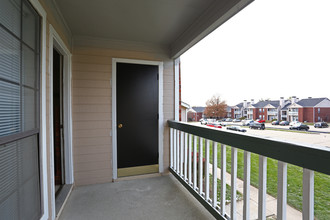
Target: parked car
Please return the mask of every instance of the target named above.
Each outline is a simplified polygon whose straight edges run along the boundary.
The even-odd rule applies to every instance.
[[[291,126],[301,123],[302,122],[297,121],[293,121],[288,124]]]
[[[314,124],[314,127],[317,128],[327,128],[330,126],[325,122],[318,122]]]
[[[226,126],[228,123],[229,122],[219,121],[221,126]]]
[[[281,123],[278,121],[274,121],[270,124],[275,125],[279,125]]]
[[[257,119],[259,120],[255,120],[260,123],[265,123],[265,120]]]
[[[233,122],[240,122],[242,120],[238,119],[233,119]]]
[[[207,126],[217,128],[222,128],[221,124],[218,122],[208,122]]]
[[[205,119],[201,119],[200,121],[202,125],[207,125],[208,121]]]
[[[227,118],[226,121],[227,122],[231,122],[234,121],[230,118]]]
[[[309,126],[302,123],[295,123],[297,124],[293,125],[288,129],[293,130],[303,130],[308,131],[309,130]]]
[[[264,130],[265,128],[265,124],[264,123],[254,122],[252,123],[250,123],[249,128],[252,129],[257,129]]]
[[[251,122],[252,123],[255,121],[251,120],[244,120],[243,122],[243,126],[249,126]]]
[[[242,128],[239,126],[231,126],[227,127],[228,130],[232,130],[242,132],[246,132],[247,130],[243,128]]]
[[[289,125],[289,122],[287,121],[282,121],[281,120],[280,125],[283,126]]]

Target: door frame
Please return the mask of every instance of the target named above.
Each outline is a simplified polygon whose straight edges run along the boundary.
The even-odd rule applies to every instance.
[[[163,136],[164,128],[163,130],[164,125],[163,114],[163,62],[157,61],[140,60],[132,59],[112,58],[112,76],[110,82],[112,89],[112,132],[109,133],[112,135],[112,153],[113,175],[113,180],[116,180],[118,178],[117,173],[118,168],[117,163],[117,102],[116,85],[117,81],[116,79],[117,69],[116,67],[117,63],[140,64],[145,65],[149,65],[158,66],[159,79],[158,82],[158,112],[159,116],[158,125],[158,148],[159,156],[158,161],[159,169],[159,173],[163,173]]]
[[[64,131],[63,137],[65,141],[63,146],[64,152],[64,168],[65,172],[64,181],[65,184],[73,184],[74,180],[73,170],[72,145],[72,117],[71,84],[71,78],[72,74],[71,69],[71,54],[69,50],[59,35],[56,31],[50,23],[49,28],[49,74],[50,72],[49,81],[49,109],[50,115],[49,114],[50,149],[50,175],[51,183],[50,181],[51,195],[51,202],[52,214],[51,219],[56,219],[55,202],[55,191],[54,168],[54,140],[53,117],[53,48],[56,48],[59,53],[63,56],[63,127]]]

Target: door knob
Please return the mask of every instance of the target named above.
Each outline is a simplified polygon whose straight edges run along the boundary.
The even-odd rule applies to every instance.
[[[123,126],[124,125],[120,124],[119,123],[118,128],[122,128]]]

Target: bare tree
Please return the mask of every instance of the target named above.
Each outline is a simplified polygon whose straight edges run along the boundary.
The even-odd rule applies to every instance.
[[[225,101],[222,101],[219,95],[213,95],[211,99],[207,100],[206,105],[206,107],[204,111],[204,115],[208,116],[206,117],[217,118],[221,118],[226,116],[226,111],[227,105]]]

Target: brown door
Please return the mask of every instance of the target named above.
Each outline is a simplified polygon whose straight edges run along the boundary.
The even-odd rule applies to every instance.
[[[158,66],[152,65],[133,64],[123,63],[117,63],[116,89],[117,95],[117,154],[118,176],[124,176],[158,172]]]
[[[63,129],[63,93],[62,86],[63,88],[62,65],[63,56],[55,49],[53,51],[53,119],[54,141],[54,163],[55,185],[62,185],[63,183],[63,135],[62,137]]]

